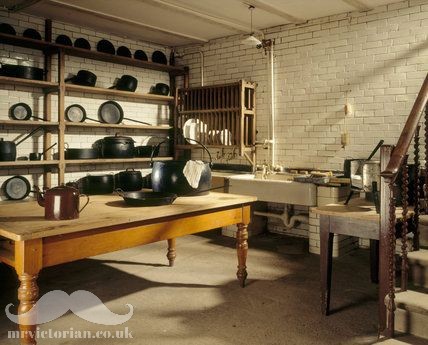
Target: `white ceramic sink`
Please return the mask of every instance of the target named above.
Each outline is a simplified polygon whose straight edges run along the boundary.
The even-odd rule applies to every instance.
[[[260,177],[252,174],[232,175],[229,180],[229,193],[245,195],[253,195],[257,197],[259,201],[273,202],[309,206],[316,206],[317,192],[316,184],[311,183],[292,182],[292,177],[296,175],[282,174],[277,174],[267,175],[266,179],[258,178]]]

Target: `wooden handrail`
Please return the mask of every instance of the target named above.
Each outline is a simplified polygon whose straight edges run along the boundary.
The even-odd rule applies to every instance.
[[[381,172],[381,176],[391,179],[395,178],[400,168],[407,153],[419,122],[424,108],[428,99],[428,73],[416,99],[412,109],[399,138],[396,146],[393,151],[389,162],[385,170]]]

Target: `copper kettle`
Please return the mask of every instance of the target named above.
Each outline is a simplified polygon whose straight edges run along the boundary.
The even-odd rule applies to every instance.
[[[79,218],[79,213],[86,207],[89,202],[89,197],[84,194],[79,194],[79,191],[75,188],[68,186],[62,185],[47,190],[42,193],[37,186],[34,186],[39,205],[45,208],[45,219],[50,220],[67,220]],[[79,210],[79,200],[82,195],[87,198],[85,205]]]

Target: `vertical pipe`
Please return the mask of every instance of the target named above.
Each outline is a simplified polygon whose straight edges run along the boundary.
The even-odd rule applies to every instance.
[[[276,149],[275,136],[275,93],[274,66],[274,57],[273,44],[271,44],[270,47],[269,51],[270,57],[270,66],[271,88],[271,139],[271,165],[273,169],[275,167],[276,162],[275,149]]]

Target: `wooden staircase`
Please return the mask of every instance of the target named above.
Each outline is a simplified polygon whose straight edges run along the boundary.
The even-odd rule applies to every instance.
[[[398,141],[395,146],[383,146],[381,150],[381,208],[379,274],[379,333],[387,338],[392,338],[398,334],[406,334],[418,337],[418,341],[410,342],[399,339],[388,339],[379,344],[411,344],[428,343],[428,244],[426,240],[428,231],[428,76],[427,75]],[[396,229],[397,220],[395,215],[398,198],[402,209],[401,231],[397,234]],[[422,127],[424,130],[423,146],[420,137]],[[413,158],[413,164],[409,164],[409,156]],[[421,163],[422,159],[426,160],[422,167]]]

